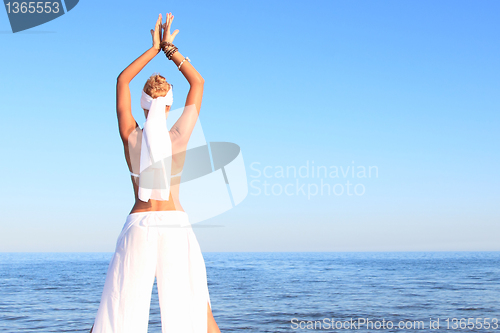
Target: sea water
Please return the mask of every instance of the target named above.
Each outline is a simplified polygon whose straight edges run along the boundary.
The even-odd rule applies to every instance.
[[[445,331],[500,332],[500,252],[355,252],[351,253],[319,252],[243,252],[222,253],[204,253],[213,314],[222,332],[311,332],[315,331],[332,332],[352,331],[379,332],[441,332]],[[108,266],[113,253],[0,253],[0,332],[89,332],[99,304]],[[149,332],[161,333],[160,308],[155,284],[153,288],[150,313]]]

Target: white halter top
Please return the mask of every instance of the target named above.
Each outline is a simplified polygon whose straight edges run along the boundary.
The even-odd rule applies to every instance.
[[[180,176],[180,173],[171,176],[172,158],[172,145],[166,119],[165,108],[168,105],[172,105],[172,86],[166,96],[154,98],[154,99],[142,90],[141,105],[143,109],[149,110],[147,118],[142,129],[136,127],[129,136],[128,140],[129,150],[129,154],[132,170],[130,174],[138,179],[138,185],[139,187],[138,196],[140,200],[146,202],[151,199],[165,201],[169,201],[170,189],[170,182],[171,178]]]

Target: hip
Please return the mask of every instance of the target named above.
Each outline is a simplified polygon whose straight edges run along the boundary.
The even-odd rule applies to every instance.
[[[188,214],[184,211],[174,210],[167,210],[165,211],[152,211],[136,212],[128,214],[119,236],[118,237],[118,241],[130,234],[145,233],[148,235],[147,239],[149,239],[150,232],[159,235],[178,234],[179,232],[192,234],[193,233]]]

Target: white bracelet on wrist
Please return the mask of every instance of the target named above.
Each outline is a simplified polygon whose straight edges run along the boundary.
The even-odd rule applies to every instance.
[[[181,62],[178,67],[179,71],[180,71],[180,69],[184,61],[187,60],[190,62],[191,62],[189,58],[187,57],[185,57]]]

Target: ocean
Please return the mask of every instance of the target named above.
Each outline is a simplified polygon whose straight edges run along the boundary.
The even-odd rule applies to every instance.
[[[209,252],[204,254],[213,314],[222,332],[309,332],[313,331],[334,332],[350,331],[371,332],[439,332],[447,331],[500,332],[500,252],[235,252],[229,253]],[[89,332],[99,305],[108,265],[113,253],[0,253],[0,331],[5,333],[16,332]],[[155,283],[153,289],[148,332],[161,333],[160,311]]]

